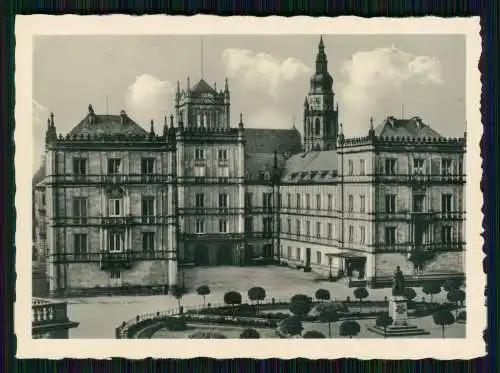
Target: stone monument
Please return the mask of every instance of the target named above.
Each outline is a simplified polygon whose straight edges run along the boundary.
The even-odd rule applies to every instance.
[[[373,326],[367,326],[368,330],[389,337],[397,337],[413,335],[422,335],[429,334],[429,332],[414,325],[411,325],[408,320],[408,301],[404,295],[406,287],[404,275],[398,265],[394,273],[392,283],[392,296],[389,301],[389,314],[393,321],[391,325],[384,329],[375,325]]]

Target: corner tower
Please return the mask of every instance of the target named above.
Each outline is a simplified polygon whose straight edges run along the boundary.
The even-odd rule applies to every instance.
[[[310,81],[310,89],[304,103],[304,141],[305,151],[309,151],[330,150],[335,149],[338,132],[338,105],[334,109],[334,104],[333,79],[328,72],[328,62],[322,37],[321,36],[318,48],[318,52],[316,57],[315,72]]]

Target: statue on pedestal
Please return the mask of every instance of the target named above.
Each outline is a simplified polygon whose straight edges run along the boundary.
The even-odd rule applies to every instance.
[[[405,285],[405,281],[404,276],[398,265],[393,276],[392,293],[393,296],[404,296]]]

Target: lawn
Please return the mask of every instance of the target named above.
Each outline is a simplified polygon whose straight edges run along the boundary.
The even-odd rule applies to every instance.
[[[188,329],[184,331],[169,331],[165,329],[161,329],[153,334],[152,339],[159,339],[163,338],[174,339],[184,339],[189,338],[189,335],[199,331],[215,331],[223,334],[229,339],[239,339],[240,335],[246,328],[244,327],[239,327],[218,325],[188,324]],[[252,328],[258,331],[262,339],[263,338],[269,339],[272,338],[277,338],[277,336],[274,329],[268,328]]]

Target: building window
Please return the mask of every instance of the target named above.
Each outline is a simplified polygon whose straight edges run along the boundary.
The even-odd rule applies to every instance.
[[[108,159],[108,174],[111,175],[115,175],[120,173],[121,167],[121,160],[119,159],[114,158],[112,159]]]
[[[350,195],[348,197],[348,210],[349,212],[353,212],[354,208],[353,197],[354,196]]]
[[[315,135],[320,135],[321,133],[321,123],[319,118],[316,118],[315,123]]]
[[[41,202],[44,207],[46,204],[46,195],[44,191],[42,194],[41,192]]]
[[[331,240],[333,237],[333,227],[332,223],[328,223],[327,228],[328,239]]]
[[[253,231],[253,219],[252,217],[249,217],[245,218],[245,232],[248,233],[252,233]]]
[[[194,170],[195,176],[196,179],[201,181],[205,176],[205,170],[206,170],[204,166],[195,166]]]
[[[316,208],[317,210],[321,210],[321,196],[322,195],[318,194],[316,196]]]
[[[270,181],[271,179],[271,177],[269,172],[265,172],[264,175],[264,180],[266,181]]]
[[[296,260],[299,261],[301,260],[301,251],[299,247],[297,247],[296,250]]]
[[[310,226],[310,221],[306,221],[306,237],[310,237],[311,233]]]
[[[229,167],[218,167],[217,172],[219,178],[223,180],[220,181],[224,182],[228,182],[229,178]]]
[[[317,264],[321,264],[322,260],[322,253],[319,251],[317,251],[316,254],[316,262]]]
[[[388,213],[393,213],[395,212],[396,200],[396,196],[394,195],[386,195],[385,198],[385,212]]]
[[[292,248],[293,247],[289,246],[287,248],[287,258],[291,259],[292,257]]]
[[[154,174],[154,165],[155,159],[153,158],[144,158],[142,159],[141,160],[141,174],[144,175],[149,175]]]
[[[316,222],[316,237],[319,238],[321,237],[321,224],[320,222]]]
[[[348,160],[348,175],[353,175],[354,173],[353,161],[352,160]]]
[[[298,192],[296,195],[296,208],[299,209],[301,208],[300,194]]]
[[[413,174],[416,175],[423,175],[424,173],[424,161],[425,160],[416,158],[413,163]]]
[[[388,175],[395,175],[396,173],[396,159],[386,159],[385,162],[385,174]]]
[[[247,209],[251,209],[253,204],[253,194],[251,193],[246,193],[245,196],[245,206]]]
[[[292,233],[291,230],[292,230],[291,225],[291,219],[288,219],[287,222],[287,233],[291,234]]]
[[[108,250],[111,252],[118,252],[122,251],[123,247],[122,246],[123,242],[123,238],[121,233],[110,233],[108,237],[109,237],[108,242]]]
[[[349,226],[348,231],[348,240],[350,243],[354,242],[354,228],[353,226]]]
[[[271,212],[272,210],[272,193],[263,193],[262,196],[263,200],[263,204],[264,212]]]
[[[196,232],[197,234],[201,234],[204,233],[204,221],[199,219],[197,220],[196,221]]]
[[[76,175],[86,175],[87,173],[87,159],[83,158],[74,158],[73,161],[73,173]]]
[[[154,243],[155,239],[155,233],[153,232],[142,232],[142,247],[143,251],[147,252],[151,252],[155,250],[154,247],[155,247]]]
[[[272,218],[265,217],[267,218],[263,218],[263,235],[265,238],[269,238],[272,237],[273,227],[272,228],[273,222]]]
[[[310,195],[308,194],[306,194],[306,210],[310,210]]]
[[[360,195],[360,211],[361,213],[365,213],[365,197],[364,195]]]
[[[204,194],[202,193],[197,193],[195,199],[196,197],[196,208],[203,208],[204,206]]]
[[[75,259],[81,258],[85,256],[87,253],[87,234],[74,234],[74,251]]]
[[[360,227],[360,242],[361,244],[365,244],[365,227]]]
[[[452,160],[450,159],[442,159],[442,174],[445,175],[451,175],[452,173]]]
[[[414,195],[413,198],[413,212],[419,213],[424,212],[424,200],[425,196],[423,195]]]
[[[360,161],[360,175],[365,175],[365,161],[366,160],[362,159]]]
[[[222,233],[227,233],[228,229],[227,225],[227,221],[225,219],[221,219],[220,221],[219,219],[219,232]]]
[[[204,160],[205,160],[205,150],[203,149],[195,149],[195,160],[199,161]]]
[[[333,202],[332,195],[330,194],[328,194],[328,211],[332,211],[333,207]]]
[[[225,193],[220,193],[219,196],[219,208],[227,208],[228,206],[228,195]]]
[[[443,194],[442,197],[442,212],[445,213],[450,213],[452,210],[452,195],[450,194]]]
[[[386,227],[385,230],[385,244],[388,245],[395,245],[396,243],[396,228],[394,227]]]
[[[110,278],[114,280],[120,280],[121,278],[121,272],[119,271],[111,271],[110,274]]]
[[[142,200],[142,221],[145,223],[152,223],[154,219],[155,212],[154,211],[154,197],[143,197]]]
[[[450,226],[444,226],[442,227],[441,236],[441,242],[444,244],[448,244],[452,243],[452,227]]]
[[[122,215],[121,206],[122,208],[122,203],[121,199],[109,199],[108,203],[109,215],[111,217],[118,217]]]
[[[227,151],[226,149],[219,149],[218,152],[218,160],[223,162],[228,160]]]
[[[301,227],[300,220],[296,220],[296,236],[299,237],[300,237],[301,233]]]
[[[75,223],[85,224],[87,221],[87,198],[74,198],[73,203],[73,216],[75,219]]]

